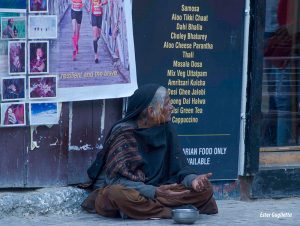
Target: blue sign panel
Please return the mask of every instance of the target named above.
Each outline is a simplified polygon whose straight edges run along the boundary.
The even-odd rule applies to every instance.
[[[244,14],[245,2],[240,0],[191,0],[187,1],[179,0],[134,0],[133,5],[133,23],[138,81],[139,85],[147,83],[158,83],[167,87],[174,106],[172,122],[177,126],[178,138],[181,142],[183,151],[189,164],[197,169],[201,173],[213,172],[213,179],[236,179],[238,172],[238,163],[240,128],[241,98],[242,81]]]
[[[26,10],[26,4],[27,0],[1,0],[0,3],[0,9],[5,9],[14,10],[12,9]]]

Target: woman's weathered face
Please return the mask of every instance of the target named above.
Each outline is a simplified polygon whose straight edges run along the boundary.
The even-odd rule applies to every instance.
[[[158,125],[162,123],[165,123],[171,121],[171,115],[173,108],[170,97],[167,92],[167,90],[163,87],[159,87],[161,88],[157,91],[150,104],[140,115],[139,117],[143,120],[145,125],[146,124],[152,126]]]
[[[164,101],[164,104],[161,112],[162,116],[162,122],[167,122],[171,121],[171,113],[173,109],[173,106],[171,102],[170,96],[167,93]]]

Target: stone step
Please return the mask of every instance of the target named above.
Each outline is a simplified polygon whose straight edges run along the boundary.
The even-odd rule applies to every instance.
[[[8,216],[27,216],[32,215],[34,216],[51,214],[68,215],[81,212],[82,210],[80,206],[83,200],[87,197],[88,193],[84,190],[78,188],[72,187],[54,187],[52,188],[45,188],[33,190],[23,190],[10,192],[6,191],[0,191],[0,218]]]

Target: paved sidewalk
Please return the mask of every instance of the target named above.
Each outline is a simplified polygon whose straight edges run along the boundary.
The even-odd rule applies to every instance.
[[[289,198],[287,199],[272,199],[248,201],[248,202],[232,200],[218,200],[219,214],[211,216],[205,215],[201,215],[198,221],[193,225],[206,225],[227,226],[231,225],[264,226],[289,226],[291,225],[300,226],[300,198]],[[151,220],[143,221],[131,220],[111,219],[105,218],[92,214],[88,214],[84,212],[80,212],[67,215],[54,215],[52,214],[44,216],[32,216],[28,215],[23,217],[9,216],[0,219],[0,226],[48,226],[52,225],[63,226],[124,226],[126,225],[135,226],[141,226],[145,225],[149,226],[162,225],[177,225],[171,220]]]

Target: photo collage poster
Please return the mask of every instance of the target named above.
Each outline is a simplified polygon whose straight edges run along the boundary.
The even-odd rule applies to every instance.
[[[131,95],[137,87],[131,13],[131,1],[124,1],[106,0],[100,8],[99,1],[71,0],[58,1],[52,0],[26,0],[26,4],[4,0],[0,5],[0,80],[1,102],[0,127],[35,125],[57,124],[59,120],[59,107],[61,102],[125,97]]]
[[[36,125],[57,124],[59,120],[58,109],[58,78],[57,71],[50,71],[50,66],[51,62],[50,55],[50,47],[57,38],[57,15],[49,11],[49,0],[27,0],[26,4],[21,5],[5,3],[7,5],[0,4],[0,15],[1,22],[0,31],[0,74],[1,106],[0,123],[1,127],[13,127],[29,125]]]

